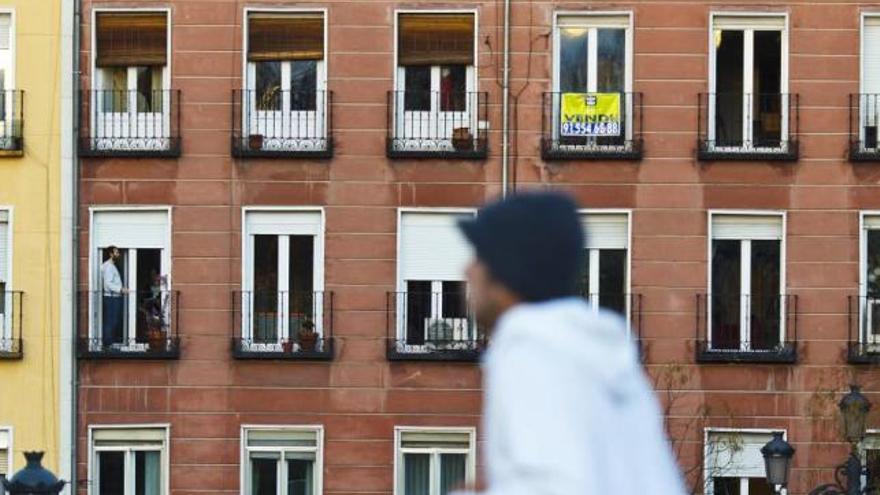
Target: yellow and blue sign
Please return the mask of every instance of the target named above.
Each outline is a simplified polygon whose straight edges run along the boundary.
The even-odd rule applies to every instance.
[[[560,131],[562,136],[588,137],[619,136],[621,132],[621,99],[619,93],[562,93]]]

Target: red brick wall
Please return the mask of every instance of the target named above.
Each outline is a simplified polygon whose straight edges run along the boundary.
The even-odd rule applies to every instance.
[[[388,363],[384,358],[385,292],[395,288],[396,208],[403,206],[474,206],[500,193],[500,98],[496,52],[500,47],[500,2],[443,2],[329,1],[322,3],[268,2],[259,5],[327,7],[329,18],[328,86],[334,93],[335,156],[330,161],[233,159],[229,154],[231,91],[241,85],[241,20],[246,1],[177,0],[166,2],[84,1],[83,87],[89,87],[89,14],[92,6],[162,6],[172,10],[172,87],[182,90],[183,157],[176,159],[85,159],[82,164],[82,213],[92,204],[173,204],[173,280],[181,295],[182,359],[170,362],[80,362],[80,478],[86,479],[87,424],[167,422],[171,424],[171,487],[174,494],[238,492],[240,423],[321,423],[326,426],[325,493],[391,493],[394,425],[477,425],[481,406],[478,365]],[[848,94],[859,91],[859,5],[830,2],[661,2],[645,1],[589,3],[595,9],[631,10],[634,15],[634,90],[644,92],[645,158],[638,162],[543,163],[539,155],[541,92],[549,90],[553,10],[584,10],[582,2],[513,2],[512,86],[517,94],[514,173],[520,188],[549,185],[573,192],[584,207],[633,209],[632,290],[645,296],[643,323],[649,373],[665,385],[672,365],[681,367],[683,379],[659,394],[672,405],[670,423],[685,466],[700,461],[704,426],[785,428],[797,451],[792,494],[801,493],[832,474],[829,468],[845,455],[832,418],[820,419],[853,375],[872,393],[880,388],[876,370],[846,366],[847,295],[856,293],[858,280],[858,210],[880,208],[875,166],[847,162]],[[337,358],[331,363],[233,361],[229,352],[231,291],[240,287],[240,207],[247,205],[317,205],[326,207],[325,287],[335,293]],[[390,160],[385,157],[386,91],[392,88],[393,9],[419,7],[477,7],[479,14],[480,89],[490,92],[490,158],[484,162]],[[800,362],[796,365],[694,365],[695,294],[706,291],[707,208],[779,209],[788,211],[786,288],[799,296]],[[696,162],[697,93],[707,91],[709,13],[712,7],[780,11],[790,14],[790,92],[800,94],[801,158],[795,163]],[[82,247],[87,253],[89,225],[82,223]]]

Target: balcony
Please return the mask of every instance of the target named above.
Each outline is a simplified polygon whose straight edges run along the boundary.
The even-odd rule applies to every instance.
[[[296,360],[328,361],[334,358],[334,340],[332,334],[333,312],[333,292],[328,292],[237,291],[232,294],[232,355],[237,360]]]
[[[24,92],[20,90],[0,90],[0,157],[17,157],[23,155],[23,124]]]
[[[389,91],[388,96],[387,130],[387,156],[391,158],[418,158],[485,159],[488,154],[487,92],[448,93],[433,91]]]
[[[585,291],[581,294],[593,308],[599,308],[616,313],[626,320],[627,332],[636,346],[641,360],[645,358],[646,350],[642,335],[642,295],[626,293],[622,294],[616,293],[590,293]]]
[[[332,157],[333,151],[332,122],[332,91],[281,91],[259,95],[254,90],[234,90],[233,94],[232,117],[232,155],[239,158],[309,158],[324,159]]]
[[[870,296],[849,296],[848,301],[848,362],[855,365],[880,364],[880,299],[875,295]]]
[[[849,160],[853,162],[863,162],[880,161],[880,142],[878,142],[878,125],[880,125],[880,94],[849,94]]]
[[[180,358],[179,315],[179,291],[162,290],[130,292],[119,295],[105,294],[101,291],[79,291],[77,331],[77,352],[79,359],[88,360],[117,359],[144,360],[172,360]]]
[[[474,317],[469,312],[465,303],[466,294],[444,292],[392,292],[387,294],[386,309],[387,345],[386,356],[389,361],[427,361],[472,362],[478,361],[487,344],[485,334],[478,328]]]
[[[79,149],[80,157],[147,157],[170,158],[179,157],[181,153],[180,122],[180,90],[160,90],[143,92],[138,90],[81,90]]]
[[[787,295],[764,297],[741,295],[711,295],[701,294],[696,296],[696,362],[701,363],[771,363],[794,364],[797,359],[797,296]]]
[[[606,126],[604,122],[595,123],[591,122],[563,122],[563,99],[578,94],[553,92],[543,94],[543,111],[541,149],[542,157],[545,161],[572,160],[641,160],[643,153],[642,125],[643,121],[642,93],[619,93],[619,119]]]
[[[15,360],[23,358],[22,326],[23,304],[23,293],[19,291],[0,291],[0,360]]]
[[[795,94],[702,93],[698,99],[698,144],[697,159],[705,161],[796,161],[799,156],[798,134],[799,130],[799,97]]]

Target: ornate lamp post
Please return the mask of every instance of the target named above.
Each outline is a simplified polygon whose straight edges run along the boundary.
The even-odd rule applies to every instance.
[[[59,495],[66,482],[60,480],[52,473],[44,468],[41,463],[44,452],[25,452],[24,455],[27,462],[26,466],[15,474],[10,480],[2,480],[5,489],[11,495]]]
[[[860,495],[873,492],[869,476],[867,486],[862,487],[862,476],[868,476],[867,469],[862,466],[858,445],[866,436],[867,428],[867,415],[871,408],[871,404],[856,385],[852,385],[849,393],[843,397],[839,404],[841,416],[841,429],[844,437],[850,444],[851,448],[847,461],[835,469],[835,482],[821,485],[811,490],[810,495]],[[783,438],[781,434],[774,434],[774,438],[760,450],[765,460],[767,479],[770,484],[785,487],[788,483],[791,461],[795,451]]]

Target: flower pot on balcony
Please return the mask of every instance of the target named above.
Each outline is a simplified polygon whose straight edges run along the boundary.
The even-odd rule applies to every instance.
[[[289,354],[293,352],[293,341],[291,340],[286,340],[282,342],[282,349],[283,353],[288,354]]]
[[[318,334],[315,331],[313,322],[307,320],[302,323],[301,328],[298,333],[299,344],[303,351],[314,351],[316,348]]]
[[[157,328],[154,328],[147,331],[147,338],[149,346],[149,350],[153,352],[160,352],[166,350],[166,341],[164,332],[162,330]]]
[[[465,127],[453,129],[452,143],[453,147],[456,151],[473,151],[474,147],[474,140],[469,128]]]
[[[259,150],[263,148],[264,136],[261,134],[252,134],[248,136],[248,145],[249,149],[255,150]]]

